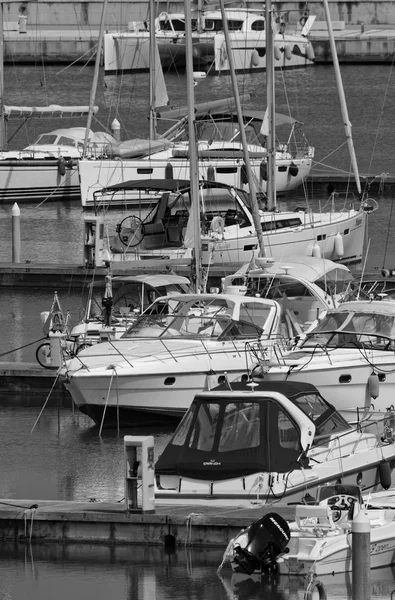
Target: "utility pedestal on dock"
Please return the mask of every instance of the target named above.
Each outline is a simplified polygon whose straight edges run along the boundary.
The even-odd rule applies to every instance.
[[[125,508],[127,512],[132,512],[155,513],[154,467],[155,462],[154,455],[154,440],[153,436],[124,436],[124,454],[125,476]],[[141,495],[139,492],[139,487],[141,487]]]

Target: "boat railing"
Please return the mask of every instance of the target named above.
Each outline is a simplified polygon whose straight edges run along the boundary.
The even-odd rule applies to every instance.
[[[344,441],[351,432],[357,430],[360,434],[358,438],[349,443],[350,449],[349,454],[354,455],[361,443],[366,444],[366,438],[363,437],[363,434],[369,433],[376,438],[373,448],[378,448],[386,444],[392,443],[393,432],[389,425],[389,417],[385,415],[381,418],[368,418],[351,424],[353,428],[352,430],[346,430],[334,437],[324,434],[315,436],[314,441],[314,445],[317,449],[321,448],[323,452],[327,449],[328,453],[324,460],[330,460],[336,458],[334,455],[336,454],[341,462],[344,451]],[[331,446],[328,445],[330,439]]]

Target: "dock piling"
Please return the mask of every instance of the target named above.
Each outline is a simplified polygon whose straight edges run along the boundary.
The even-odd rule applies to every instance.
[[[21,263],[21,245],[20,222],[20,210],[18,204],[14,203],[12,210],[12,263]]]
[[[370,600],[371,594],[370,547],[370,522],[363,509],[361,509],[352,522],[352,600]]]

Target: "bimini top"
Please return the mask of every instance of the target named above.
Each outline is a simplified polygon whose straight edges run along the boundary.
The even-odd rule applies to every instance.
[[[331,404],[326,402],[312,384],[281,382],[267,382],[259,380],[252,385],[244,382],[234,382],[222,385],[209,392],[203,392],[197,395],[156,464],[155,470],[157,475],[176,475],[200,480],[213,481],[237,478],[261,472],[285,473],[306,466],[307,459],[300,459],[317,438],[321,442],[330,436],[349,430],[350,426]]]
[[[148,179],[146,180],[129,180],[106,187],[100,190],[99,193],[104,194],[108,192],[126,190],[136,190],[158,192],[185,192],[191,188],[191,184],[190,180],[178,179]],[[225,184],[213,181],[199,181],[199,187],[212,188],[227,188],[232,187]]]

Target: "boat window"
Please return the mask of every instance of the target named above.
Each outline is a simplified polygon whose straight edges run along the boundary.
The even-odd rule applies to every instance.
[[[177,428],[173,438],[170,443],[176,446],[183,446],[185,442],[188,431],[189,431],[194,414],[195,406],[197,405],[192,404],[192,405],[185,414]]]
[[[285,295],[287,298],[298,297],[311,297],[313,294],[304,284],[298,281],[288,280],[285,277],[280,279],[269,275],[262,277],[251,277],[248,281],[248,294],[259,295],[266,298],[283,300]]]
[[[165,20],[160,19],[159,24],[160,30],[165,31],[177,31],[184,32],[185,30],[185,22],[181,20],[177,19],[169,19],[167,16]]]
[[[256,447],[260,445],[260,411],[258,403],[230,403],[226,405],[223,420],[218,448],[219,452],[229,452],[246,448]]]
[[[302,225],[301,219],[297,218],[277,219],[274,218],[269,221],[262,222],[262,231],[270,231],[277,230],[290,227],[297,227]]]
[[[395,320],[394,316],[377,313],[363,312],[343,312],[339,313],[333,312],[329,312],[311,333],[307,335],[306,339],[303,344],[303,348],[318,344],[333,347],[339,346],[346,347],[376,347],[380,349],[385,349],[390,346],[392,341],[395,341]]]
[[[60,136],[58,141],[57,144],[62,145],[71,146],[75,146],[77,145],[76,141],[72,138],[67,137],[63,136]],[[83,141],[82,143],[81,141],[79,145],[83,146]]]
[[[304,394],[295,398],[292,398],[292,401],[314,422],[320,417],[328,410],[328,406],[318,394],[310,393],[312,394]]]
[[[197,121],[197,133],[196,137],[201,141],[206,141],[210,143],[223,141],[241,143],[240,129],[238,123],[233,121],[219,121],[213,118],[212,120],[203,120]],[[260,141],[257,133],[252,125],[246,125],[244,128],[247,144],[251,144],[262,145]],[[184,134],[180,141],[184,139],[185,142],[188,138],[187,132],[183,132]]]
[[[35,143],[35,145],[51,145],[55,144],[56,141],[58,136],[54,134],[44,134],[40,136],[39,136],[38,140]]]
[[[328,411],[328,416],[322,420],[322,422],[317,424],[315,437],[313,444],[322,444],[325,437],[328,437],[334,434],[340,433],[345,431],[351,427],[344,419],[340,414],[332,411]]]
[[[233,225],[237,225],[242,228],[251,225],[250,221],[242,208],[233,195],[226,189],[203,190],[201,197],[201,204],[204,215],[206,226],[209,227],[212,220],[216,216],[221,216],[224,220],[225,226],[229,227]]]
[[[263,328],[268,318],[271,308],[268,306],[264,306],[257,302],[245,302],[240,307],[240,320],[245,321],[243,322],[254,324]]]
[[[282,410],[278,408],[277,428],[278,426],[279,442],[281,447],[284,448],[297,450],[300,446],[299,432],[294,423],[290,419],[288,415]]]
[[[220,411],[220,405],[212,403],[202,403],[199,407],[196,419],[192,429],[189,444],[189,448],[204,451],[208,451],[212,450],[214,444],[216,429]]]
[[[263,20],[256,20],[258,21],[254,21],[251,25],[251,30],[254,31],[264,31],[265,29],[265,21]]]

